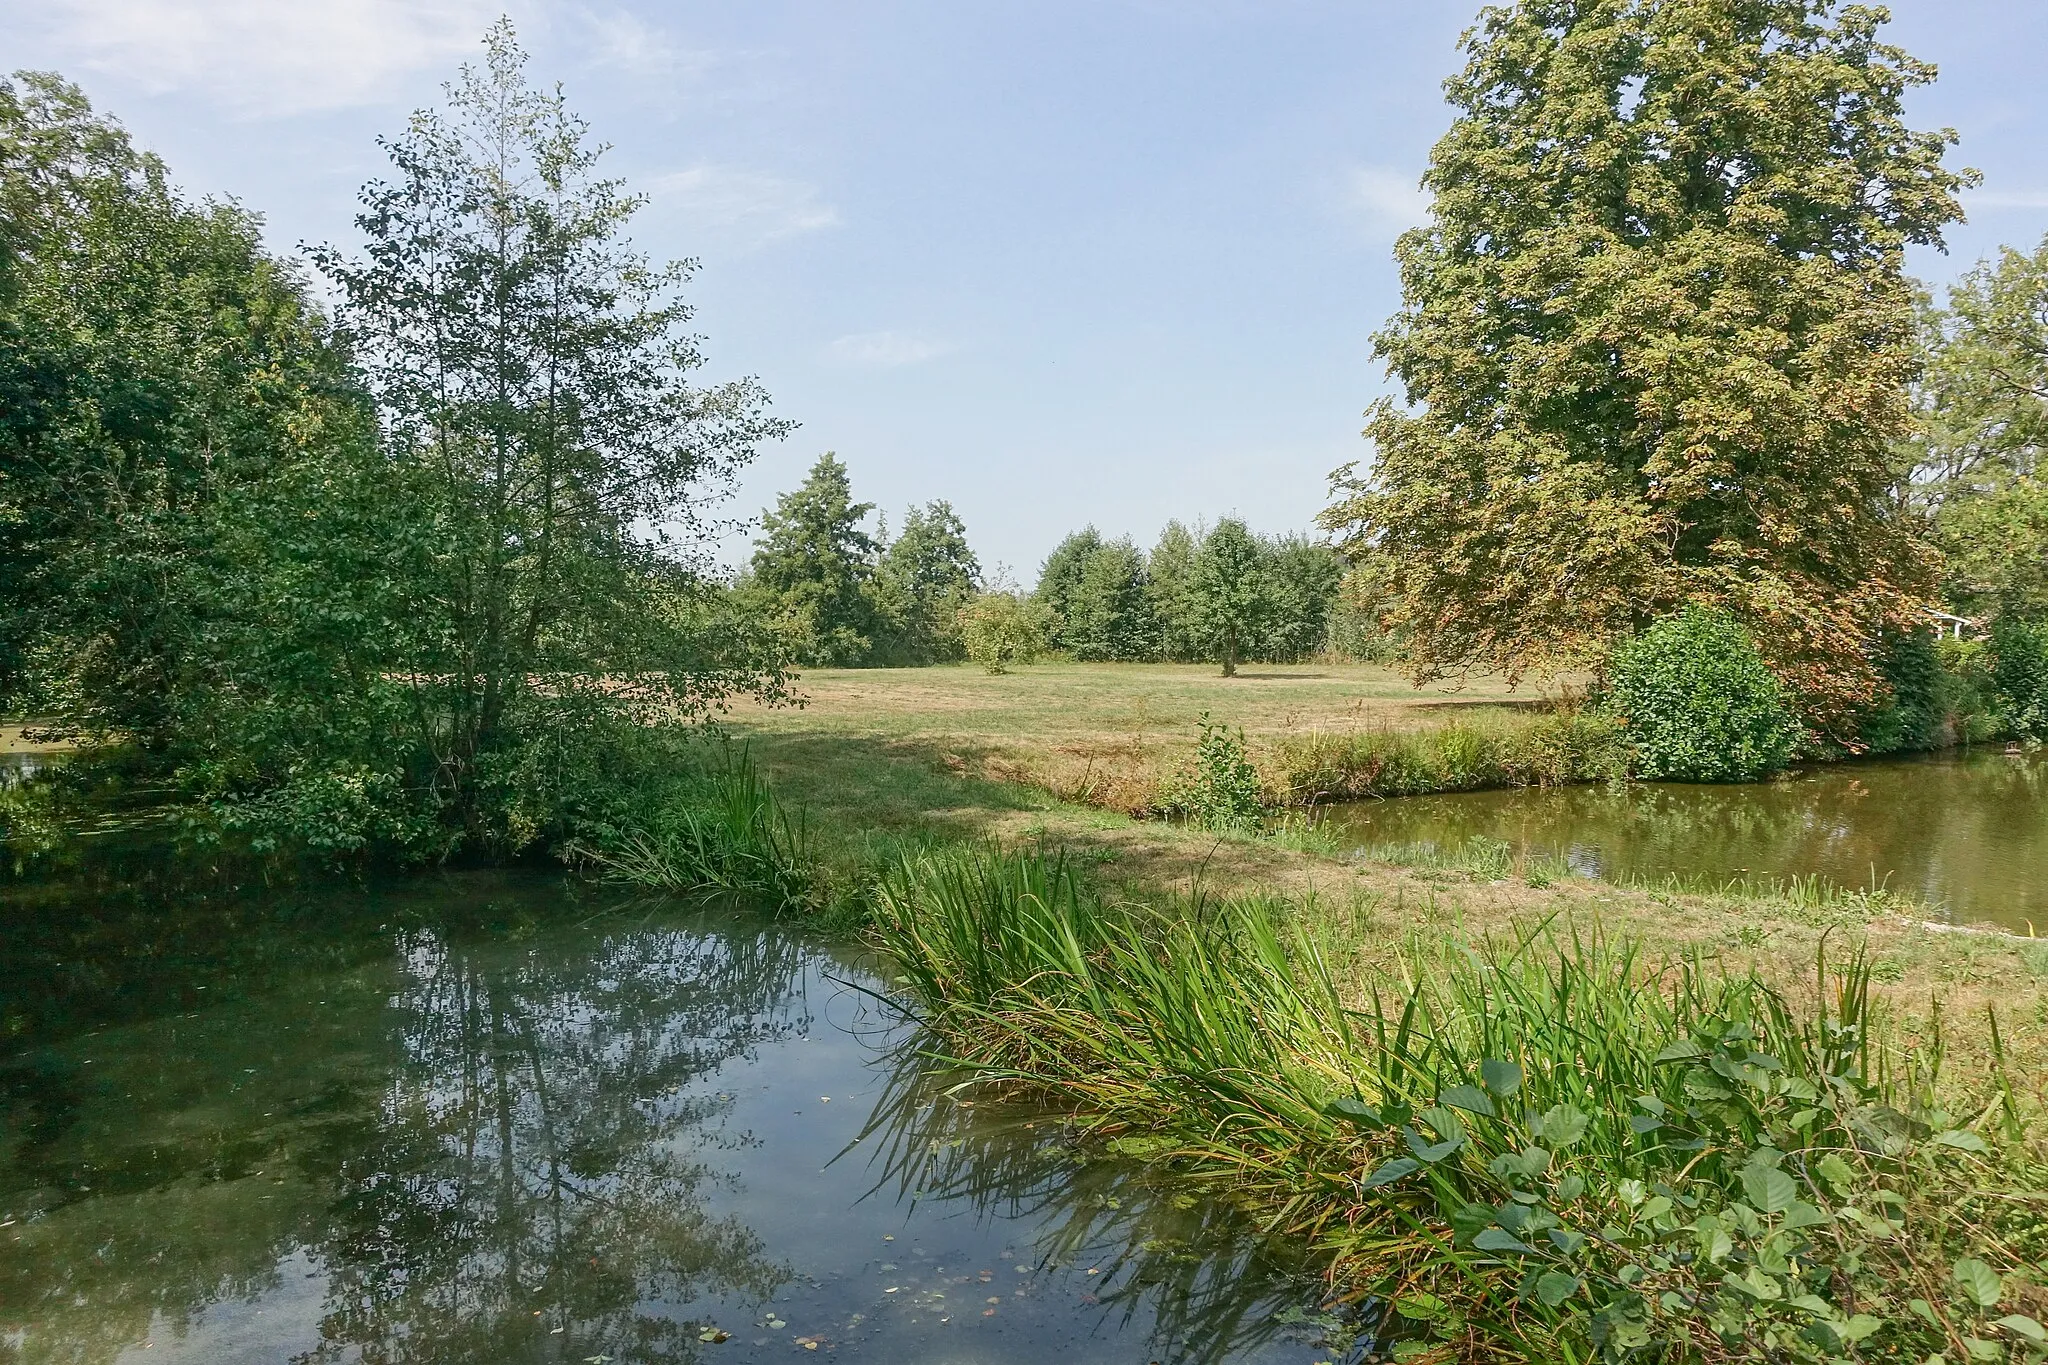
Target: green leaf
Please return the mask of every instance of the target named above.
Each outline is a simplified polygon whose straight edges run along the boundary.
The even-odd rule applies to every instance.
[[[1402,1179],[1420,1169],[1421,1162],[1408,1158],[1395,1158],[1382,1165],[1361,1183],[1362,1191],[1383,1187]]]
[[[2048,1333],[2038,1321],[2031,1317],[2014,1314],[1999,1318],[1995,1324],[2037,1345],[2048,1345]]]
[[[1483,1086],[1496,1097],[1507,1098],[1517,1093],[1523,1084],[1524,1074],[1521,1067],[1514,1062],[1490,1059],[1482,1061],[1480,1070]]]
[[[1781,1226],[1789,1231],[1815,1226],[1825,1225],[1830,1219],[1812,1205],[1802,1201],[1795,1201],[1785,1212]]]
[[[1654,1062],[1661,1063],[1688,1060],[1704,1055],[1704,1049],[1690,1038],[1681,1038],[1666,1045],[1655,1055]]]
[[[1964,1295],[1980,1307],[1988,1308],[1996,1305],[2002,1296],[2002,1283],[1998,1274],[1983,1261],[1973,1258],[1963,1258],[1954,1264],[1953,1273],[1954,1280]]]
[[[1559,1148],[1571,1146],[1583,1138],[1590,1124],[1588,1116],[1568,1103],[1555,1106],[1544,1114],[1532,1128],[1553,1147]]]
[[[1380,1128],[1386,1125],[1377,1109],[1360,1099],[1346,1096],[1332,1101],[1323,1108],[1326,1115],[1370,1129]]]
[[[1531,1247],[1503,1229],[1489,1228],[1479,1232],[1472,1243],[1479,1250],[1499,1252],[1528,1253],[1532,1251]]]
[[[1741,1290],[1760,1301],[1775,1301],[1782,1296],[1782,1288],[1776,1279],[1763,1273],[1759,1268],[1753,1266],[1739,1272],[1731,1273],[1724,1277],[1724,1283]]]
[[[1989,1148],[1982,1138],[1974,1133],[1963,1130],[1949,1130],[1934,1134],[1930,1141],[1938,1144],[1979,1154],[1988,1154]]]
[[[1543,1274],[1538,1280],[1536,1290],[1538,1299],[1547,1306],[1555,1307],[1561,1305],[1577,1291],[1581,1282],[1576,1276],[1554,1271]]]
[[[1964,1335],[1962,1339],[1971,1359],[1988,1361],[2004,1359],[2005,1354],[2004,1348],[1996,1343]]]
[[[1490,1205],[1479,1203],[1468,1203],[1455,1210],[1450,1216],[1455,1240],[1463,1244],[1470,1244],[1479,1231],[1492,1225],[1496,1210]]]
[[[1492,1100],[1483,1090],[1468,1084],[1461,1084],[1445,1090],[1439,1100],[1439,1104],[1486,1117],[1494,1117],[1497,1111]]]
[[[1548,1229],[1546,1235],[1561,1252],[1568,1256],[1576,1254],[1586,1239],[1583,1233],[1560,1227]]]
[[[1403,1132],[1411,1152],[1419,1161],[1432,1164],[1442,1160],[1456,1151],[1464,1143],[1462,1134],[1454,1135],[1435,1143],[1429,1143],[1411,1127]]]
[[[1790,1208],[1798,1194],[1797,1184],[1790,1175],[1781,1170],[1750,1165],[1743,1170],[1741,1180],[1746,1194],[1752,1204],[1762,1213],[1779,1214]]]
[[[1393,1303],[1394,1310],[1402,1317],[1416,1321],[1432,1321],[1444,1311],[1444,1301],[1436,1296],[1422,1292],[1397,1297]]]

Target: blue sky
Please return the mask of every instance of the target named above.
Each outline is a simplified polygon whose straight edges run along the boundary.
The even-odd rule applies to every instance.
[[[945,496],[961,511],[982,558],[1029,582],[1046,550],[1082,520],[1147,543],[1166,519],[1239,514],[1268,531],[1304,527],[1322,504],[1329,470],[1367,453],[1356,431],[1385,380],[1370,358],[1370,334],[1398,304],[1391,239],[1427,210],[1414,184],[1448,118],[1439,89],[1475,0],[750,0],[743,4],[524,3],[508,6],[541,78],[557,79],[613,150],[611,167],[652,198],[635,234],[652,254],[701,259],[693,296],[716,376],[755,373],[802,429],[749,472],[738,507],[751,514],[828,448],[848,462],[859,494],[898,517],[905,503]],[[354,192],[382,167],[373,139],[436,95],[504,5],[483,0],[43,0],[0,6],[3,64],[61,70],[162,156],[193,193],[232,195],[266,214],[275,247],[350,239]],[[1986,172],[1948,257],[1917,252],[1915,272],[1941,281],[2003,243],[2034,245],[2048,228],[2047,4],[1989,0],[1897,0],[1891,38],[1942,68],[1942,82],[1914,96],[1915,122],[1959,129],[1956,161]]]

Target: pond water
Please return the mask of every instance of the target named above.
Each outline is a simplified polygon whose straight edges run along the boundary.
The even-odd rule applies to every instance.
[[[1981,750],[1915,758],[1815,766],[1767,783],[1734,785],[1656,783],[1482,792],[1345,804],[1324,811],[1326,825],[1361,852],[1389,844],[1451,852],[1481,839],[1503,841],[1515,851],[1564,857],[1579,874],[1608,879],[1780,879],[1816,877],[1850,889],[1878,885],[1922,900],[1958,922],[1989,922],[2026,934],[2032,925],[2048,935],[2048,756]]]
[[[99,859],[61,879],[0,886],[0,1361],[23,1365],[170,1362],[649,1365],[827,1358],[899,1362],[1312,1362],[1338,1358],[1322,1345],[1313,1284],[1224,1210],[1192,1202],[1113,1164],[1083,1163],[1046,1115],[960,1103],[929,1077],[913,1028],[869,994],[878,984],[846,948],[758,917],[617,900],[546,877],[461,874],[394,891],[194,886],[158,862]]]

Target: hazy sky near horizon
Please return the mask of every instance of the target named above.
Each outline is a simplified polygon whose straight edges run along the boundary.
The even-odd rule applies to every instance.
[[[1265,531],[1304,528],[1323,503],[1328,472],[1368,453],[1358,434],[1363,408],[1386,388],[1369,337],[1399,303],[1391,240],[1427,212],[1416,182],[1449,116],[1440,91],[1477,0],[752,0],[748,4],[455,0],[19,0],[0,7],[0,66],[59,70],[129,127],[193,195],[230,195],[265,215],[273,247],[353,242],[356,189],[385,166],[374,138],[403,128],[508,9],[540,79],[559,82],[611,151],[608,167],[650,198],[634,235],[656,257],[697,257],[702,268],[690,291],[711,362],[704,377],[756,374],[801,429],[751,469],[736,508],[751,515],[829,448],[849,464],[857,493],[899,521],[904,504],[947,497],[987,565],[1006,564],[1027,584],[1050,546],[1082,520],[1148,545],[1164,521],[1237,513]],[[1952,162],[1986,172],[1946,256],[1916,251],[1914,272],[1939,283],[2003,244],[2033,246],[2048,229],[2047,4],[1989,0],[1895,0],[1891,40],[1941,67],[1942,80],[1911,97],[1914,122],[1962,134]]]

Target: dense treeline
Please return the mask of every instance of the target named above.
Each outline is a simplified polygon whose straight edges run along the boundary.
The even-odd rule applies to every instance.
[[[1229,674],[1239,661],[1294,662],[1322,653],[1330,644],[1331,622],[1344,572],[1342,560],[1326,546],[1301,535],[1254,536],[1240,519],[1224,518],[1208,529],[1171,521],[1148,553],[1127,539],[1106,540],[1091,526],[1067,536],[1044,562],[1035,595],[1044,612],[1049,645],[1083,661],[1221,662]]]
[[[1230,675],[1240,661],[1291,662],[1324,653],[1333,645],[1333,627],[1354,648],[1365,641],[1339,610],[1344,561],[1327,546],[1300,535],[1258,537],[1235,517],[1195,529],[1171,521],[1148,554],[1126,538],[1106,541],[1092,525],[1063,539],[1045,560],[1030,595],[985,580],[960,517],[943,499],[908,509],[897,536],[868,531],[875,505],[855,501],[848,469],[829,452],[815,463],[804,482],[765,512],[751,562],[734,583],[732,598],[746,615],[769,625],[793,663],[816,667],[917,666],[982,656],[975,639],[1001,617],[1007,663],[1049,652],[1082,662],[1217,662]]]

